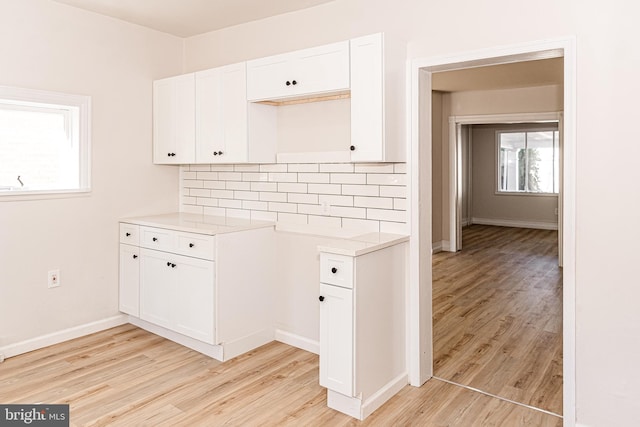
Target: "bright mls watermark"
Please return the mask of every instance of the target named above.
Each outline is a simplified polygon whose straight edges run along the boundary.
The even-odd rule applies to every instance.
[[[16,404],[4,405],[0,404],[0,427],[19,426],[61,427],[69,427],[69,405],[63,404]]]

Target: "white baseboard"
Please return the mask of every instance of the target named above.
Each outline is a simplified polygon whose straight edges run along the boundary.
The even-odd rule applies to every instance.
[[[128,319],[126,315],[121,314],[112,317],[69,328],[64,330],[33,338],[28,340],[0,347],[0,355],[4,355],[5,358],[11,357],[53,345],[101,331],[127,323]]]
[[[292,346],[315,354],[319,354],[319,342],[312,340],[308,338],[278,329],[277,329],[275,333],[275,340]]]
[[[448,240],[443,240],[438,242],[434,242],[432,245],[432,253],[436,253],[444,251],[449,251],[450,249],[450,245]]]
[[[557,222],[528,221],[513,220],[503,219],[481,218],[472,217],[472,223],[475,224],[488,225],[508,227],[525,228],[540,229],[553,230],[557,230],[558,226]]]

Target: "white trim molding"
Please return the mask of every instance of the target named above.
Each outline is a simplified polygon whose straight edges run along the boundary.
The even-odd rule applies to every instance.
[[[525,228],[537,229],[552,230],[558,230],[558,223],[556,222],[530,221],[516,220],[492,218],[481,218],[473,217],[472,222],[474,224],[498,226],[506,227]]]
[[[0,354],[6,358],[15,356],[74,339],[128,323],[128,316],[120,314],[112,317],[69,328],[64,330],[44,335],[16,343],[0,347]]]

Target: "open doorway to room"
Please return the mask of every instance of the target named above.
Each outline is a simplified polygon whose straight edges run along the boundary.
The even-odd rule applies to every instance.
[[[558,262],[562,239],[558,236],[559,198],[561,181],[560,136],[563,101],[563,57],[432,73],[432,259],[433,377],[558,415],[563,413],[562,271]]]

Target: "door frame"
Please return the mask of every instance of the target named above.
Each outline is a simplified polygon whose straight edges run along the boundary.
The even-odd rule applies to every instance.
[[[576,319],[575,283],[576,221],[576,79],[575,37],[562,38],[459,53],[452,55],[410,59],[407,65],[407,160],[410,239],[410,263],[408,297],[407,337],[408,372],[411,385],[420,386],[433,376],[432,294],[432,172],[431,73],[441,71],[557,57],[564,57],[563,151],[562,166],[563,204],[562,209],[563,233],[563,418],[565,426],[574,427],[576,420],[576,371],[575,339]]]
[[[539,113],[522,113],[474,115],[450,116],[448,121],[449,125],[449,202],[449,252],[455,252],[462,249],[462,196],[462,177],[461,128],[465,125],[534,123],[557,122],[559,133],[563,130],[562,122],[563,118],[562,112],[541,112]],[[558,198],[559,265],[562,266],[562,220],[561,211],[563,193],[561,188]],[[562,164],[559,171],[562,176]]]

